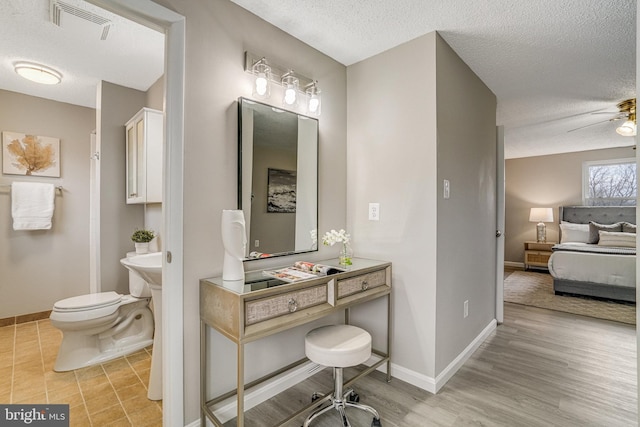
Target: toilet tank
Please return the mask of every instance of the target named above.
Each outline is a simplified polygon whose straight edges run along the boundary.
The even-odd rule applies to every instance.
[[[129,290],[131,295],[138,298],[151,298],[151,291],[149,287],[145,281],[139,276],[133,272],[129,271]]]

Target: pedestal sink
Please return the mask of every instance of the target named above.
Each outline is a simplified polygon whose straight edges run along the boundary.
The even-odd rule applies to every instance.
[[[131,271],[138,275],[148,284],[152,294],[152,298],[154,315],[154,323],[155,329],[150,373],[148,389],[148,398],[151,400],[162,400],[162,291],[162,252],[154,252],[156,253],[140,254],[125,258],[120,260],[121,264]]]

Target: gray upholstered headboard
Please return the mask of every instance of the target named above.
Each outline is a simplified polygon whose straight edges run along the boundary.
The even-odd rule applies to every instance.
[[[591,221],[603,224],[612,224],[623,221],[636,224],[636,206],[631,206],[561,206],[559,209],[559,221],[565,221],[573,223],[587,224]]]

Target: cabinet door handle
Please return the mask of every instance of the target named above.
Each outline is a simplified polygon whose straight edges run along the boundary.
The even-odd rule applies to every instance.
[[[291,298],[288,302],[288,304],[289,312],[292,313],[296,311],[297,311],[298,307],[297,302],[294,300],[296,299]]]
[[[368,284],[367,280],[363,280],[362,285],[362,291],[366,291],[368,288]]]
[[[137,193],[132,193],[128,196],[131,197],[137,197]]]

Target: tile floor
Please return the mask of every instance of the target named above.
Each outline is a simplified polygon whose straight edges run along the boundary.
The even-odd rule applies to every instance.
[[[33,404],[58,403],[70,405],[70,425],[86,427],[119,426],[162,426],[162,402],[149,401],[146,396],[151,359],[151,348],[144,349],[128,356],[119,358],[100,365],[61,373],[54,372],[53,367],[62,335],[48,319],[0,327],[0,403],[24,403]]]

